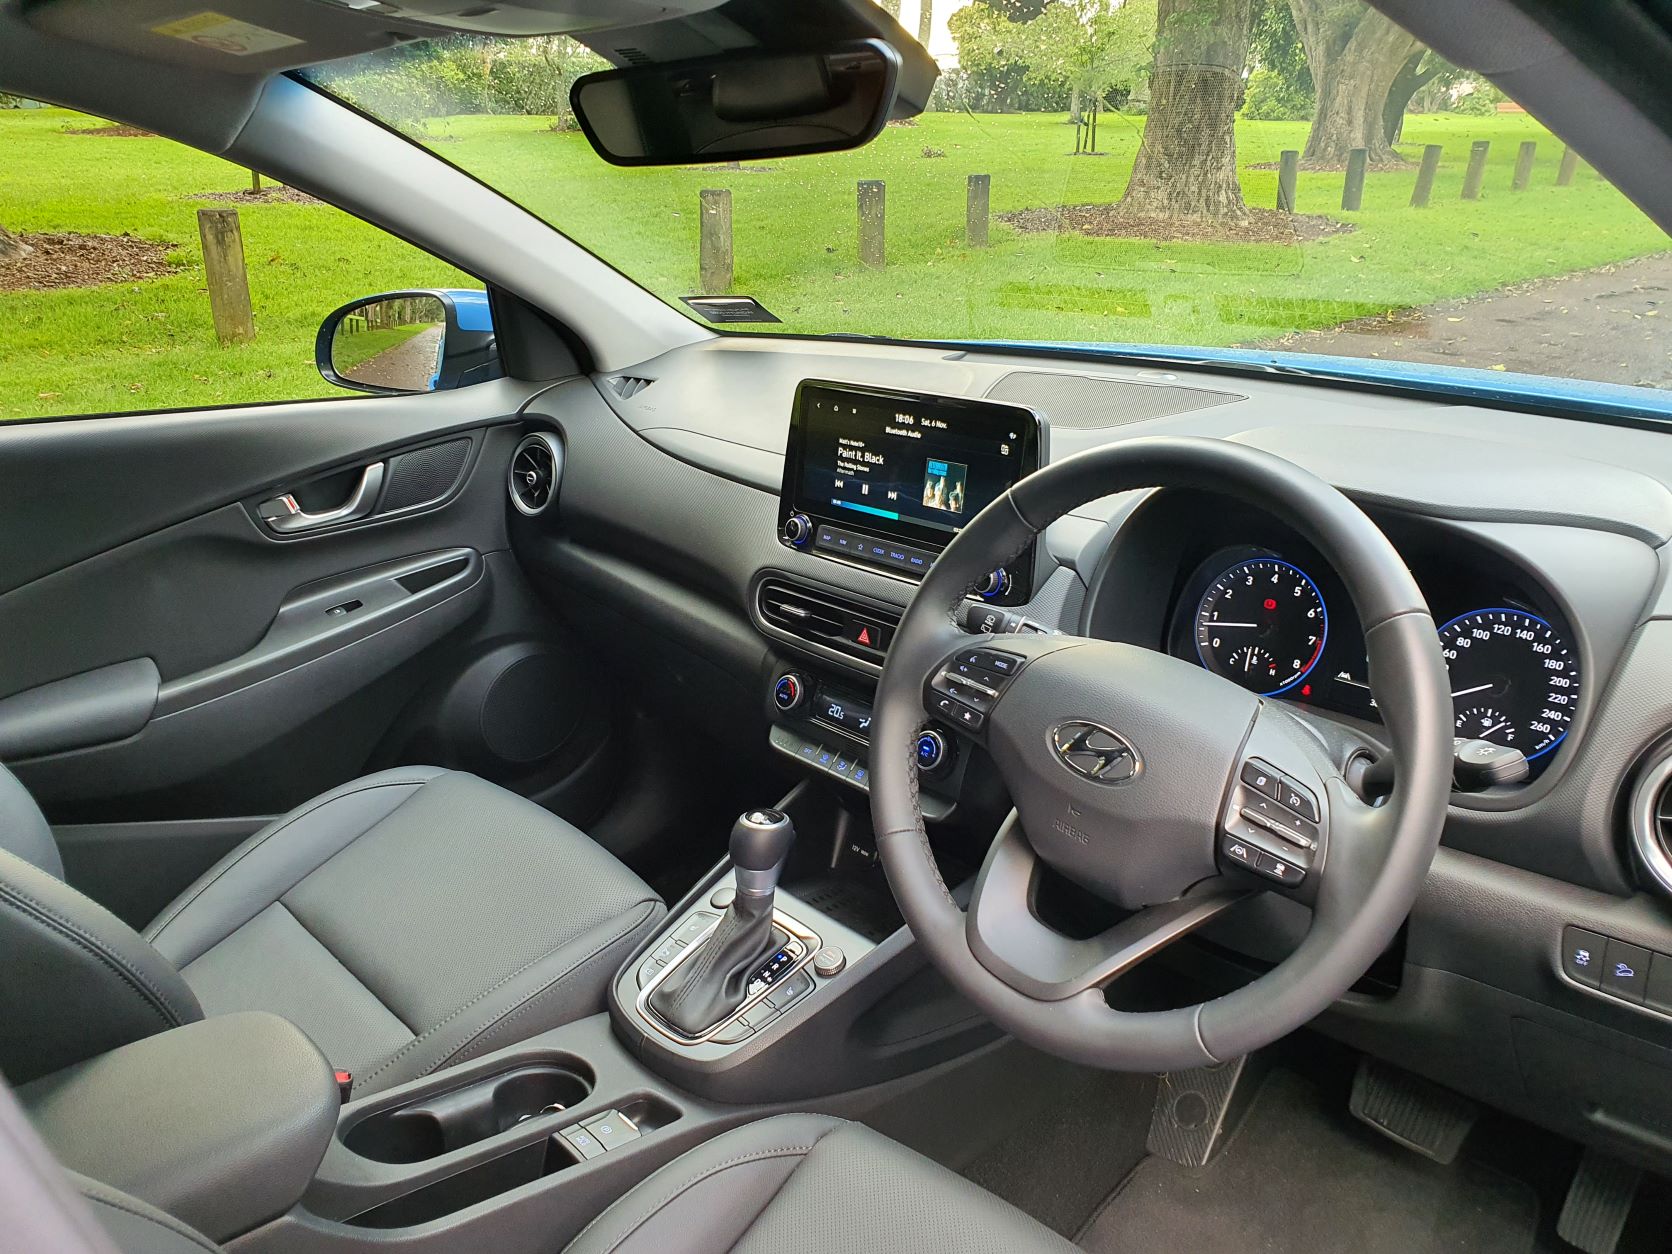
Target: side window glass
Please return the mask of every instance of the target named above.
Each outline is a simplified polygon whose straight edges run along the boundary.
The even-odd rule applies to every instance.
[[[0,199],[0,420],[351,396],[345,385],[364,391],[423,391],[492,376],[483,370],[486,306],[479,281],[392,235],[301,192],[168,139],[75,112],[0,96],[0,152],[4,152],[6,195]],[[335,309],[380,293],[399,298],[362,308],[348,325],[362,333],[336,337],[351,363],[336,386],[315,367],[315,342],[322,323]],[[471,362],[456,363],[454,325],[459,325]]]

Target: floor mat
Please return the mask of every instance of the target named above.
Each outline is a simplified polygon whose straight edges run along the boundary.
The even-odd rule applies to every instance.
[[[1356,1123],[1337,1103],[1296,1073],[1279,1070],[1268,1076],[1245,1120],[1211,1164],[1197,1170],[1148,1156],[1120,1185],[1081,1232],[1077,1242],[1092,1254],[1151,1254],[1160,1250],[1193,1254],[1261,1254],[1296,1251],[1320,1254],[1527,1254],[1534,1248],[1539,1216],[1538,1196],[1528,1185],[1464,1159],[1447,1168],[1415,1155]]]

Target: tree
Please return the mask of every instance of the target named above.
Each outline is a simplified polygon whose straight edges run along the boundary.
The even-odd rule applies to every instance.
[[[900,15],[901,0],[881,0],[882,6],[889,16],[897,20]]]
[[[920,0],[920,6],[918,32],[918,42],[927,48],[932,33],[932,0]]]
[[[1372,165],[1402,162],[1389,141],[1384,113],[1394,81],[1408,60],[1421,48],[1420,42],[1360,0],[1288,0],[1316,89],[1316,108],[1301,162],[1307,166],[1343,167],[1352,148],[1366,148]]]
[[[33,248],[4,227],[0,225],[0,260],[15,260],[33,253]]]
[[[1443,87],[1457,83],[1466,77],[1467,73],[1424,47],[1411,55],[1400,69],[1391,86],[1383,112],[1384,132],[1390,145],[1401,139],[1404,116],[1410,110],[1413,99],[1431,85]]]
[[[1159,0],[1149,106],[1141,145],[1120,210],[1133,215],[1197,218],[1240,223],[1248,219],[1238,180],[1234,126],[1249,49],[1253,0]]]

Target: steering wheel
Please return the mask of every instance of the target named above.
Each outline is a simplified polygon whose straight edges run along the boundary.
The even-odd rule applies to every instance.
[[[1437,847],[1452,779],[1451,698],[1435,625],[1406,564],[1375,525],[1337,489],[1291,463],[1243,445],[1203,438],[1142,438],[1088,451],[1050,465],[1016,484],[964,527],[928,573],[892,641],[876,699],[871,805],[881,858],[905,921],[938,969],[1002,1028],[1042,1050],[1088,1065],[1125,1070],[1174,1070],[1226,1061],[1273,1042],[1321,1013],[1370,967],[1408,915]],[[1397,765],[1396,787],[1380,805],[1360,800],[1318,736],[1288,710],[1198,666],[1139,646],[1061,635],[971,636],[953,618],[979,578],[1018,556],[1047,525],[1078,505],[1116,492],[1151,487],[1190,487],[1240,497],[1297,528],[1343,577],[1364,628],[1371,686]],[[1262,888],[1310,905],[1311,925],[1302,943],[1277,966],[1238,991],[1194,1006],[1152,1013],[1111,1009],[1102,986],[1153,953]],[[960,908],[939,873],[922,820],[914,749],[926,712],[986,746],[1016,806],[988,851],[967,909]],[[1032,904],[1041,863],[1130,914],[1098,936],[1071,939],[1041,920]]]

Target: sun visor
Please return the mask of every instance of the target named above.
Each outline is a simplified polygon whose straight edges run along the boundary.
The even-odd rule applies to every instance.
[[[259,76],[381,49],[402,42],[456,31],[517,36],[564,33],[580,35],[596,30],[680,20],[717,7],[723,0],[521,0],[516,5],[466,0],[74,0],[38,0],[24,10],[25,19],[41,32],[159,62],[228,73]]]

